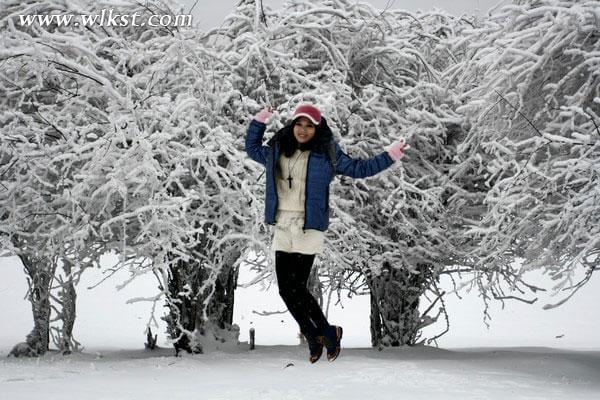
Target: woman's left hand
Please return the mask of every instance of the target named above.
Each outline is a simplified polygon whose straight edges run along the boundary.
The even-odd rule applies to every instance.
[[[394,144],[388,151],[388,153],[393,160],[396,161],[400,160],[405,154],[406,150],[410,149],[410,145],[406,143],[406,142],[405,138],[401,137],[399,141]]]

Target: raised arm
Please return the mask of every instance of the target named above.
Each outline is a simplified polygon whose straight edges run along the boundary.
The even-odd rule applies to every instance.
[[[266,166],[266,161],[268,146],[262,145],[263,136],[266,129],[266,124],[259,122],[255,120],[252,120],[248,128],[248,129],[245,141],[245,149],[250,158]]]
[[[351,158],[341,150],[339,144],[335,143],[337,160],[336,172],[354,178],[364,178],[372,176],[386,169],[403,157],[404,153],[410,146],[406,144],[403,137],[399,142],[395,144],[388,150],[372,158],[364,160]]]
[[[391,166],[394,162],[387,152],[384,152],[372,158],[363,160],[352,158],[342,151],[339,145],[336,142],[336,155],[337,159],[336,168],[337,173],[354,178],[364,178],[372,176]]]
[[[268,107],[258,113],[252,120],[249,125],[245,141],[245,149],[250,158],[266,166],[267,151],[268,153],[270,147],[262,145],[263,138],[266,128],[266,121],[272,114],[272,109]]]

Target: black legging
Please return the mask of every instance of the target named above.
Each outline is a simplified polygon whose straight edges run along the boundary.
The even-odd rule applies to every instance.
[[[321,334],[329,324],[318,303],[309,291],[307,285],[315,255],[309,255],[298,253],[289,253],[280,251],[276,251],[275,256],[276,272],[280,295],[288,308],[290,312],[299,325],[302,333],[315,336]]]

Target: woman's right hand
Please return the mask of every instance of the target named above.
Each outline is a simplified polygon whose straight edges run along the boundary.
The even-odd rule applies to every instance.
[[[266,122],[273,114],[273,108],[270,106],[268,106],[255,115],[253,119],[259,122],[267,124],[266,123]]]

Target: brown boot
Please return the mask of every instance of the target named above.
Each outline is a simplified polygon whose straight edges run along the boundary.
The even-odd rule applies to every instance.
[[[312,364],[318,361],[323,353],[324,341],[322,336],[306,335],[305,333],[305,337],[307,341],[310,353],[309,360]]]
[[[341,340],[343,333],[342,327],[332,325],[325,329],[324,336],[323,336],[327,350],[327,357],[329,361],[334,361],[339,355],[341,351]]]

